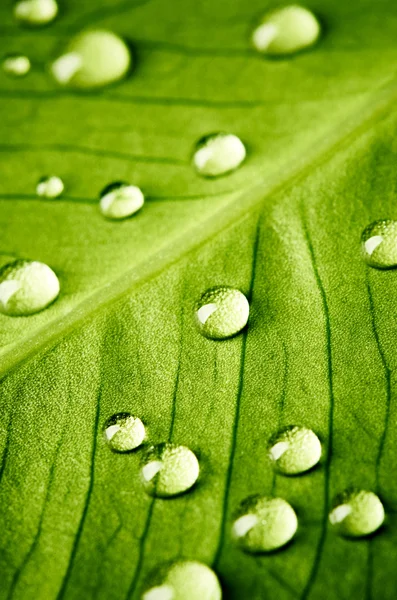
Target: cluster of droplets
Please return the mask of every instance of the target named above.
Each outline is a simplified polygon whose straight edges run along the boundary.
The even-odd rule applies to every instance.
[[[56,83],[62,87],[91,90],[105,86],[124,78],[133,68],[133,55],[125,41],[111,31],[95,30],[81,33],[70,40],[61,55],[52,62],[49,70]],[[293,507],[284,499],[253,495],[243,501],[236,515],[232,528],[232,536],[242,549],[253,553],[274,551],[288,543],[297,532],[298,520]],[[0,270],[0,311],[7,315],[24,316],[43,310],[57,298],[60,288],[58,278],[51,268],[41,262],[17,259]],[[318,41],[321,31],[320,23],[310,10],[292,4],[266,13],[252,32],[251,41],[256,51],[269,57],[291,55],[312,46]],[[200,467],[196,455],[187,447],[170,443],[162,443],[147,448],[142,462],[141,477],[144,489],[148,494],[161,498],[174,497],[192,488],[199,477]],[[222,597],[218,578],[208,566],[192,561],[178,561],[157,572],[154,584],[143,594],[143,600],[218,600]],[[242,291],[226,286],[220,286],[206,290],[195,307],[196,324],[203,336],[215,340],[227,339],[241,332],[247,324],[249,316],[249,303]],[[291,425],[273,436],[269,443],[269,458],[278,473],[288,476],[298,475],[313,469],[321,460],[321,442],[313,430]],[[342,536],[359,537],[372,533],[382,525],[385,516],[382,503],[375,493],[364,490],[348,490],[337,497],[329,516],[330,523]],[[216,132],[200,139],[194,148],[192,163],[198,174],[204,177],[218,177],[236,170],[246,158],[246,148],[238,136],[227,132]],[[373,223],[364,230],[362,238],[363,255],[369,265],[383,269],[397,266],[397,221],[384,220]],[[125,412],[110,416],[104,427],[104,435],[111,450],[118,453],[127,453],[140,448],[146,440],[145,426],[140,418]],[[114,220],[124,219],[133,215],[144,206],[144,195],[140,188],[125,182],[114,182],[105,187],[100,196],[99,208],[104,217]],[[44,26],[53,21],[59,12],[56,0],[21,0],[14,5],[14,16],[21,25],[29,27]],[[30,59],[22,54],[9,54],[3,60],[3,70],[12,77],[24,77],[31,69]],[[53,199],[60,197],[64,190],[64,183],[58,175],[40,178],[36,190],[38,197]]]

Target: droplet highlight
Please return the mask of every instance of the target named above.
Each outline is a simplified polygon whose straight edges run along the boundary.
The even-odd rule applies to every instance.
[[[199,463],[197,457],[189,448],[169,443],[163,443],[149,448],[145,456],[141,472],[142,480],[145,490],[149,495],[165,498],[178,495],[190,489],[197,481],[199,474]]]
[[[271,11],[264,16],[259,24],[254,30],[252,34],[252,44],[257,51],[265,55],[272,56],[282,56],[296,53],[315,44],[320,36],[321,28],[318,20],[314,14],[309,10],[301,6],[296,5],[292,5]]]
[[[197,142],[193,158],[193,163],[194,167],[199,174],[206,177],[217,177],[230,172],[238,168],[244,160],[246,156],[246,150],[242,141],[235,135],[228,133],[219,132],[205,136]]]
[[[53,21],[58,13],[58,3],[54,0],[21,0],[14,5],[14,16],[20,24],[32,27],[43,26]]]
[[[338,496],[334,502],[334,507],[329,516],[329,520],[334,529],[341,535],[348,537],[362,537],[371,534],[380,528],[384,521],[385,515],[383,504],[377,495],[371,491],[363,490],[347,490]]]
[[[119,36],[112,32],[104,30],[94,30],[81,33],[71,40],[62,55],[53,62],[50,68],[52,75],[59,85],[88,90],[105,86],[122,79],[126,76],[131,67],[132,61],[131,53],[126,43]]]
[[[238,545],[244,550],[251,553],[257,553],[274,551],[286,545],[294,536],[297,530],[298,522],[296,514],[294,510],[288,502],[281,498],[272,498],[256,495],[248,498],[242,503],[232,527],[232,535]]]
[[[243,293],[237,289],[225,286],[210,288],[202,296],[196,306],[196,322],[201,333],[205,336],[212,339],[225,339],[233,336],[240,332],[247,324],[249,315],[249,304],[247,299]]]
[[[22,77],[26,76],[29,72],[31,68],[31,64],[30,59],[26,56],[21,54],[14,53],[5,56],[2,63],[2,67],[4,72],[8,75],[12,77]]]
[[[110,417],[106,422],[104,428],[104,435],[107,442],[112,451],[121,453],[131,451],[141,446],[145,438],[145,427],[141,419],[126,412],[121,412]]]
[[[219,581],[214,571],[204,564],[196,561],[178,561],[168,566],[163,568],[156,572],[153,578],[155,585],[147,590],[142,596],[142,600],[221,600],[222,593]]]
[[[60,290],[59,280],[53,270],[45,264],[37,261],[21,260],[17,260],[4,266],[0,270],[0,312],[7,315],[14,316],[27,316],[38,312],[44,309],[56,299]]]
[[[303,473],[311,469],[320,461],[322,448],[320,440],[312,430],[303,427],[291,426],[282,430],[270,440],[269,456],[273,463],[276,470],[285,475],[295,475]]]
[[[380,269],[387,269],[397,266],[397,221],[387,219],[376,221],[367,226],[362,235],[362,250],[363,256],[368,265]]]
[[[131,216],[141,209],[144,203],[144,195],[139,187],[123,182],[114,182],[105,187],[102,191],[100,197],[100,210],[105,217],[116,220],[123,219]]]
[[[64,190],[64,184],[61,178],[54,175],[42,177],[37,184],[36,188],[36,192],[38,196],[43,198],[54,199],[60,197]]]

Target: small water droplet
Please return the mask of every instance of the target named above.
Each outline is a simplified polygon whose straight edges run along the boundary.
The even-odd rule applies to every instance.
[[[370,266],[381,269],[385,269],[397,266],[397,221],[391,220],[378,220],[367,226],[362,235],[362,248],[364,259]]]
[[[155,586],[148,589],[142,596],[142,600],[221,600],[222,596],[221,588],[216,574],[209,567],[202,563],[195,561],[178,561],[168,566],[163,568],[154,574]]]
[[[311,430],[306,428],[294,426],[290,426],[281,431],[271,439],[270,444],[269,455],[274,464],[276,469],[280,472],[287,475],[293,475],[303,473],[314,467],[319,461],[321,457],[321,444],[319,439],[315,433]]]
[[[196,456],[189,448],[169,443],[163,443],[149,448],[144,458],[144,463],[141,471],[143,484],[147,492],[151,495],[164,498],[174,496],[183,493],[192,487],[197,481],[199,474],[199,464]]]
[[[116,220],[128,217],[140,210],[144,203],[144,196],[139,187],[122,182],[114,182],[105,187],[102,191],[100,197],[100,210],[105,217]]]
[[[216,339],[223,339],[231,337],[238,333],[244,328],[247,323],[249,315],[249,304],[247,299],[243,293],[236,289],[225,286],[210,288],[201,297],[196,307],[196,320],[199,328],[202,334],[209,338]]]
[[[360,537],[368,535],[376,531],[383,524],[385,516],[383,505],[378,496],[373,492],[364,490],[348,490],[337,496],[334,502],[334,507],[329,516],[329,520],[331,524],[339,534],[349,537]]]
[[[53,175],[51,176],[46,176],[41,178],[38,183],[36,188],[36,192],[38,196],[46,198],[53,199],[57,198],[61,195],[64,190],[64,184],[61,178],[57,176]]]
[[[51,72],[55,80],[61,85],[81,89],[91,89],[104,86],[124,78],[130,69],[132,61],[130,50],[124,41],[118,36],[110,31],[100,30],[94,30],[81,33],[70,41],[64,53],[51,64]]]
[[[40,311],[45,308],[55,300],[59,294],[60,288],[59,281],[56,275],[50,267],[43,263],[35,261],[23,260],[17,260],[4,266],[0,270],[0,312],[13,316],[25,316],[33,314]]]
[[[220,132],[205,136],[197,142],[195,151],[193,157],[193,164],[197,172],[201,175],[207,177],[215,177],[223,175],[237,169],[244,160],[246,156],[246,150],[244,144],[236,135]]]
[[[233,536],[240,547],[245,550],[252,553],[269,552],[280,548],[286,544],[292,539],[296,532],[298,523],[296,514],[290,504],[283,499],[279,498],[272,498],[255,495],[248,498],[242,503],[238,512],[237,517],[233,524],[232,531]]]
[[[144,425],[140,419],[130,414],[131,413],[122,412],[111,416],[106,422],[104,428],[104,434],[110,448],[116,452],[127,452],[138,448],[143,442],[145,438],[145,429]]]
[[[15,77],[22,77],[28,74],[31,68],[31,63],[28,57],[24,55],[15,53],[14,54],[10,54],[4,57],[2,65],[4,72],[8,75]]]
[[[259,24],[254,30],[252,36],[252,41],[254,48],[259,52],[271,56],[279,56],[292,54],[300,51],[315,44],[319,37],[320,33],[320,25],[314,14],[306,8],[296,5],[292,5],[271,11],[264,16]]]
[[[32,27],[45,25],[53,21],[58,13],[58,3],[54,0],[21,0],[14,5],[14,16],[19,23]]]

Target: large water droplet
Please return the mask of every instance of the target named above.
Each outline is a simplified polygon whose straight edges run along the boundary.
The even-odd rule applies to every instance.
[[[144,425],[140,419],[130,414],[131,413],[122,412],[112,416],[105,422],[104,430],[105,438],[112,450],[116,452],[127,452],[137,448],[143,443],[145,436],[145,429]]]
[[[60,288],[59,281],[56,275],[50,267],[43,263],[35,261],[23,260],[17,260],[4,266],[0,270],[0,312],[13,316],[24,316],[36,313],[45,308],[57,298]]]
[[[193,157],[193,165],[199,174],[206,177],[216,177],[237,169],[246,157],[246,150],[244,144],[236,135],[220,132],[205,136],[198,141]]]
[[[309,470],[319,462],[321,455],[321,444],[316,434],[311,430],[306,428],[294,426],[291,426],[279,432],[270,442],[271,446],[269,452],[270,457],[274,464],[277,470],[284,474],[291,475],[299,474]]]
[[[282,547],[290,541],[296,533],[298,522],[295,512],[288,502],[280,498],[271,498],[257,495],[247,498],[241,505],[237,517],[233,524],[232,533],[239,546],[243,549],[252,553],[256,553],[272,551]]]
[[[103,30],[94,30],[81,33],[70,41],[64,53],[51,64],[51,72],[56,81],[61,85],[82,89],[90,89],[105,86],[125,77],[131,66],[132,58],[129,48],[121,38],[112,32]]]
[[[101,192],[100,201],[100,210],[105,217],[116,220],[123,219],[132,215],[138,211],[144,205],[144,196],[139,187],[122,182],[114,182],[105,187]]]
[[[180,494],[191,488],[197,481],[199,474],[199,464],[196,456],[191,450],[184,446],[180,446],[169,443],[163,443],[149,448],[145,456],[143,466],[141,471],[143,483],[146,491],[151,495],[165,498]]]
[[[58,3],[54,0],[21,0],[14,5],[14,16],[21,24],[34,27],[35,26],[40,26],[45,25],[53,21],[58,13]]]
[[[142,600],[221,600],[222,596],[221,588],[216,574],[207,566],[201,563],[194,561],[178,561],[169,566],[159,570],[154,576],[154,582],[156,585],[148,589],[142,596]]]
[[[381,526],[384,521],[385,515],[383,505],[378,496],[373,492],[364,490],[347,490],[338,496],[334,502],[334,507],[329,516],[329,520],[339,534],[349,537],[360,537],[368,535],[374,532]]]
[[[38,183],[36,188],[36,192],[38,196],[50,199],[58,198],[64,190],[64,184],[61,178],[57,176],[53,175],[51,176],[46,176],[41,178]]]
[[[2,64],[3,71],[8,75],[15,77],[22,77],[28,74],[31,68],[31,63],[28,57],[24,55],[15,53],[13,54],[9,54],[4,57]]]
[[[216,339],[224,339],[233,336],[242,330],[247,323],[249,315],[249,304],[247,299],[243,293],[236,289],[225,286],[211,288],[205,292],[200,299],[196,307],[196,318],[198,326],[202,334],[209,338]]]
[[[312,12],[303,7],[295,5],[290,5],[267,13],[253,32],[252,37],[252,42],[256,50],[261,53],[272,56],[289,55],[297,52],[312,45],[317,41],[320,34],[320,25],[317,19]]]
[[[367,226],[362,235],[362,248],[364,258],[369,265],[376,268],[385,269],[397,266],[397,221],[391,220],[380,220],[374,222]]]

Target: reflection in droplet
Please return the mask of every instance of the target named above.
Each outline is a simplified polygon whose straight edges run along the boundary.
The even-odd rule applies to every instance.
[[[252,42],[255,49],[260,53],[271,56],[279,56],[293,54],[316,43],[320,34],[320,26],[319,22],[313,13],[306,8],[296,5],[292,5],[273,10],[266,14],[252,33]]]
[[[105,86],[125,77],[131,66],[132,59],[130,51],[126,43],[113,32],[102,30],[91,30],[79,34],[70,41],[63,54],[52,63],[51,72],[54,78],[60,85],[83,89],[91,89]]]
[[[57,298],[60,288],[59,281],[55,273],[50,267],[43,263],[35,261],[23,260],[17,260],[4,266],[0,270],[0,312],[13,316],[25,316],[33,314],[40,311],[45,308]]]
[[[22,77],[28,74],[31,68],[31,63],[28,57],[24,55],[20,54],[14,53],[5,56],[2,63],[2,67],[4,72],[8,75],[14,77]]]
[[[288,502],[280,498],[270,498],[257,495],[246,499],[241,505],[236,518],[233,524],[232,533],[235,540],[242,549],[252,553],[268,552],[280,548],[286,544],[292,539],[296,532],[298,524],[297,518],[295,512]]]
[[[197,481],[199,474],[199,464],[196,456],[189,448],[169,443],[163,443],[149,448],[144,458],[144,462],[141,470],[142,480],[145,490],[151,495],[164,498],[174,496],[183,493],[192,487]]]
[[[132,215],[142,208],[144,201],[144,195],[139,187],[122,182],[113,182],[104,188],[101,193],[100,200],[100,210],[105,217],[116,220],[123,219]]]
[[[374,222],[367,226],[362,235],[362,248],[364,259],[370,266],[381,269],[385,269],[397,266],[397,221],[391,220],[380,220]]]
[[[41,178],[38,183],[36,189],[37,195],[44,198],[53,199],[57,198],[61,195],[64,190],[64,184],[61,178],[52,174],[51,176],[46,176]]]
[[[269,455],[274,464],[276,469],[283,474],[292,475],[299,474],[309,470],[319,462],[321,455],[321,444],[316,434],[311,430],[306,428],[294,426],[290,426],[281,431],[271,439],[270,444]]]
[[[334,507],[329,516],[329,520],[331,524],[339,534],[349,537],[360,537],[368,535],[376,531],[383,524],[385,516],[383,504],[375,493],[365,490],[347,490],[338,496],[334,502]]]
[[[249,304],[247,299],[243,293],[236,289],[225,286],[210,288],[201,297],[196,307],[196,319],[198,327],[202,334],[209,338],[216,339],[225,339],[233,336],[242,330],[247,323],[249,315]]]
[[[116,452],[127,452],[137,448],[142,444],[145,438],[145,429],[144,425],[140,419],[130,414],[131,413],[121,412],[123,413],[118,413],[109,418],[105,424],[104,429],[105,438],[110,448]]]
[[[244,145],[240,139],[235,135],[227,133],[218,132],[204,137],[199,140],[196,146],[193,158],[193,165],[199,174],[206,177],[216,177],[237,169],[246,157],[246,150]]]
[[[158,570],[153,577],[155,585],[147,590],[142,596],[142,600],[221,600],[222,596],[221,588],[216,574],[205,564],[194,561],[178,561],[174,563]]]
[[[21,0],[14,5],[14,16],[19,23],[32,27],[45,25],[53,21],[58,13],[58,3],[54,0]]]

